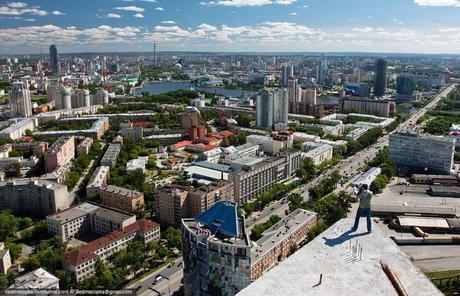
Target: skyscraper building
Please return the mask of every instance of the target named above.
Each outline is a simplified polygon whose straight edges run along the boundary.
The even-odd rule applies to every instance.
[[[285,89],[275,89],[273,90],[264,90],[257,96],[256,117],[257,126],[262,127],[273,130],[278,130],[283,128],[280,125],[286,124],[288,117],[289,95],[289,91]]]
[[[233,203],[220,201],[211,208],[192,219],[182,219],[184,272],[184,289],[185,295],[196,296],[234,295],[251,283],[251,242],[245,231],[244,219],[239,218],[237,214],[237,205]]]
[[[412,77],[404,75],[399,75],[396,80],[397,90],[398,95],[406,95],[410,96],[413,94],[415,87],[414,81]]]
[[[376,97],[380,97],[384,95],[385,95],[387,82],[387,68],[388,64],[387,60],[383,59],[377,59],[375,63],[375,69],[374,90],[374,96]]]
[[[288,81],[294,77],[294,66],[292,65],[284,65],[281,72],[281,84],[283,87],[287,87],[288,85]]]
[[[326,55],[324,52],[321,56],[320,64],[317,67],[317,75],[316,77],[317,83],[324,86],[325,85],[328,83],[328,64],[327,60]]]
[[[50,54],[51,68],[53,75],[58,76],[60,75],[60,64],[59,60],[58,51],[57,47],[55,45],[51,45],[50,48]]]
[[[32,107],[31,103],[30,92],[28,88],[28,84],[25,82],[15,82],[11,84],[11,89],[9,99],[9,103],[11,114],[14,117],[18,116],[23,117],[30,117],[32,114]]]
[[[72,109],[71,98],[71,92],[70,88],[64,87],[62,87],[61,91],[62,109]]]

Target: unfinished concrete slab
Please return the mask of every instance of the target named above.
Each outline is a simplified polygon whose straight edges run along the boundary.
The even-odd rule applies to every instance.
[[[428,296],[443,295],[410,260],[390,238],[377,227],[373,227],[373,233],[367,233],[364,217],[362,218],[359,229],[355,232],[350,231],[353,219],[342,219],[305,246],[236,295],[243,296],[272,296],[287,295],[291,296],[320,295],[398,295],[397,289],[403,290],[406,295]],[[387,267],[385,272],[382,264]],[[397,284],[392,284],[391,279]]]

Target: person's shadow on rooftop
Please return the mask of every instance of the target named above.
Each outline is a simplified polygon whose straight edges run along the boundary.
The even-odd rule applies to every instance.
[[[342,233],[341,235],[335,238],[329,238],[323,237],[323,241],[324,240],[326,245],[332,247],[338,245],[339,245],[350,239],[366,235],[370,234],[368,233],[370,232],[365,232],[350,234],[355,231],[351,230],[349,230],[347,231]]]

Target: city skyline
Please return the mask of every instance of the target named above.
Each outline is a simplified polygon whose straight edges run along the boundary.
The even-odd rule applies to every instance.
[[[132,0],[79,1],[74,3],[67,1],[29,1],[0,3],[0,41],[3,45],[0,54],[23,54],[45,52],[50,44],[56,44],[61,52],[122,52],[153,51],[153,43],[157,42],[160,51],[253,52],[370,52],[407,53],[440,53],[453,54],[460,53],[460,22],[457,17],[460,5],[458,0],[402,0],[389,2],[381,0],[365,1],[354,0],[350,1],[276,0],[242,0],[192,1]]]

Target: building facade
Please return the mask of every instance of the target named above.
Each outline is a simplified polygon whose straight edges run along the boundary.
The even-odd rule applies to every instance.
[[[140,207],[144,204],[144,195],[143,193],[125,188],[112,185],[107,185],[109,186],[102,187],[99,192],[101,201],[101,203],[107,206],[112,207],[128,212],[134,212]]]
[[[112,168],[116,163],[118,159],[118,156],[121,150],[121,146],[118,144],[109,144],[109,146],[104,154],[103,158],[101,160],[101,166],[106,166],[110,168]]]
[[[121,230],[113,232],[93,241],[88,244],[83,246],[76,250],[64,254],[64,268],[75,275],[77,283],[95,275],[95,266],[97,261],[100,260],[105,263],[109,256],[116,252],[127,248],[129,242],[137,240],[145,244],[149,243],[151,241],[158,241],[160,238],[160,225],[149,220],[141,219]]]
[[[30,93],[27,82],[15,82],[11,84],[11,88],[9,98],[9,102],[10,110],[12,117],[24,117],[26,118],[32,116],[32,107]]]
[[[68,165],[75,156],[75,136],[64,136],[59,139],[52,145],[49,148],[47,152],[44,157],[45,165],[45,172],[49,173],[53,171],[57,168],[61,166]]]
[[[60,236],[64,242],[90,232],[103,235],[119,230],[124,230],[127,226],[136,222],[136,216],[131,214],[97,204],[86,202],[63,211],[47,216],[47,225],[49,234]]]
[[[86,192],[87,196],[90,196],[98,194],[100,189],[101,188],[106,186],[110,172],[110,168],[107,166],[98,166],[92,175],[88,183],[86,188]]]
[[[69,208],[69,195],[66,185],[59,184],[43,180],[19,179],[14,179],[16,180],[5,182],[0,182],[0,209],[10,209],[14,212],[29,212],[41,215],[47,215]]]
[[[414,133],[405,132],[407,133],[396,133],[390,135],[389,148],[389,155],[396,163],[400,171],[405,172],[422,172],[427,173],[450,174],[453,167],[455,147],[454,140],[448,138],[423,135],[418,135]]]

